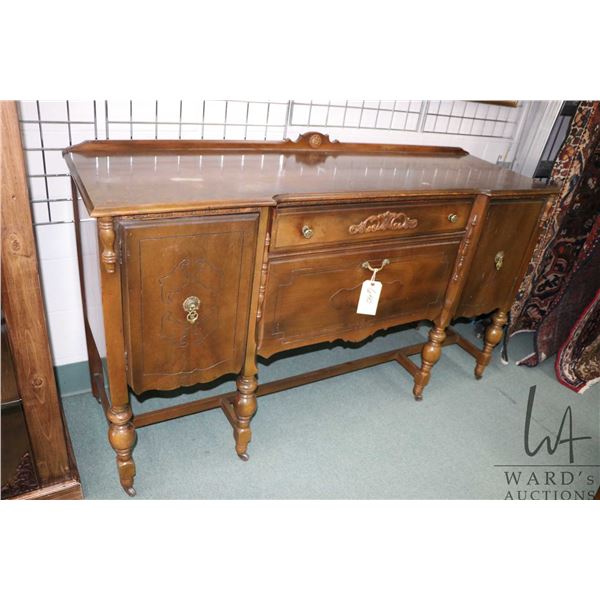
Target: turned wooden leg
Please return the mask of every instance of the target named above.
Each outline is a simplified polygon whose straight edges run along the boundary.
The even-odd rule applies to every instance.
[[[236,418],[236,425],[234,428],[234,437],[236,444],[236,451],[239,457],[244,461],[248,460],[247,448],[251,438],[250,422],[257,409],[256,394],[257,384],[257,380],[255,376],[240,375],[237,379],[237,397],[234,403],[234,410]]]
[[[116,454],[116,459],[120,482],[126,493],[130,496],[134,496],[136,493],[133,487],[134,479],[136,473],[135,464],[132,457],[132,453],[136,438],[136,434],[134,426],[132,422],[132,412],[130,406],[114,406],[109,409],[107,416],[109,423],[109,428],[108,435],[109,441]]]
[[[416,400],[422,400],[423,390],[428,383],[430,378],[430,373],[433,366],[439,359],[441,355],[441,346],[446,337],[445,329],[435,325],[429,332],[429,342],[424,345],[421,352],[422,362],[421,369],[415,374],[414,379],[413,393]]]
[[[507,313],[498,309],[494,314],[492,318],[492,324],[487,327],[485,334],[485,343],[482,353],[477,360],[477,363],[475,369],[475,378],[480,379],[487,365],[490,364],[492,352],[495,346],[501,341],[503,333],[503,328],[507,321]]]

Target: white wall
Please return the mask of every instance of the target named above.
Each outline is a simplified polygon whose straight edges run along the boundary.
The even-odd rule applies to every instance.
[[[85,344],[68,173],[61,155],[62,148],[86,139],[117,139],[142,138],[269,139],[296,138],[298,134],[313,129],[328,133],[333,140],[424,144],[461,146],[474,155],[491,162],[516,163],[518,170],[526,172],[537,163],[561,102],[520,102],[517,108],[501,107],[461,101],[264,101],[115,101],[54,101],[20,101],[20,115],[49,328],[54,362],[56,366],[87,360]]]

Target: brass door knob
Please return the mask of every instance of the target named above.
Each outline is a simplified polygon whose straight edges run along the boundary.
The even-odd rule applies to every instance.
[[[190,324],[194,324],[197,320],[199,316],[198,314],[198,310],[200,306],[200,301],[198,297],[194,296],[190,296],[184,300],[183,305],[183,310],[187,312],[186,319]]]
[[[452,213],[448,215],[448,221],[452,223],[456,223],[458,219],[458,215],[453,213]]]
[[[304,225],[301,230],[304,237],[304,238],[308,239],[312,238],[312,237],[314,233],[313,229],[308,225]]]

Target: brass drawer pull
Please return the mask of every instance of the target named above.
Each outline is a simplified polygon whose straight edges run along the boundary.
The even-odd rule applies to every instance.
[[[198,297],[194,296],[189,296],[183,303],[183,308],[187,313],[186,318],[189,323],[194,324],[197,320],[199,316],[198,314],[198,310],[200,306],[200,301]]]
[[[503,264],[504,255],[504,251],[500,251],[495,255],[494,259],[495,265],[496,270],[498,271],[502,268]]]
[[[454,213],[450,213],[447,218],[450,223],[456,223],[458,219],[458,215]]]
[[[304,225],[301,230],[304,237],[304,238],[309,239],[313,237],[314,231],[309,225]]]
[[[366,262],[362,263],[362,268],[364,268],[368,269],[373,273],[372,278],[372,280],[374,280],[377,273],[378,272],[382,270],[385,266],[390,264],[390,260],[386,258],[382,262],[380,267],[379,268],[375,268],[370,265],[369,261],[364,261]]]

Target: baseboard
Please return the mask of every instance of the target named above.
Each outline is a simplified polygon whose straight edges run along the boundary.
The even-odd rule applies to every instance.
[[[88,362],[84,361],[54,367],[58,389],[61,397],[66,397],[80,394],[91,393],[91,387]]]
[[[12,500],[79,500],[83,499],[83,495],[81,485],[79,481],[73,479],[44,487],[12,498]]]

